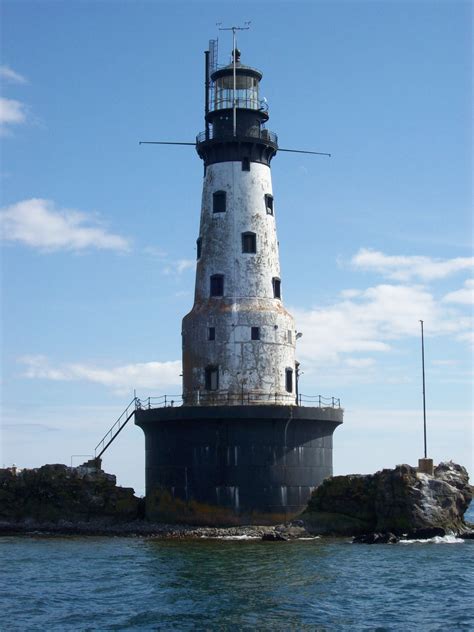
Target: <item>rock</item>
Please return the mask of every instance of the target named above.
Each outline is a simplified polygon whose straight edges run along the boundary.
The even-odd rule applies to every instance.
[[[275,531],[275,532],[264,533],[262,536],[261,540],[264,541],[288,541],[289,538],[284,535],[281,533]]]
[[[296,525],[293,523],[279,525],[275,527],[275,532],[282,536],[286,539],[296,539],[307,536],[309,535],[307,530],[302,526]]]
[[[387,533],[372,533],[360,535],[353,538],[353,543],[370,544],[393,544],[399,542],[400,538],[394,534],[389,532]]]
[[[436,537],[444,537],[447,533],[445,529],[440,527],[429,527],[425,528],[415,529],[410,531],[405,535],[404,533],[404,539],[410,540],[419,539],[430,539]]]
[[[143,511],[143,501],[134,495],[133,489],[116,486],[115,476],[107,474],[90,463],[74,468],[61,464],[45,465],[39,468],[29,469],[13,472],[8,469],[0,469],[0,521],[17,522],[30,520],[35,523],[58,523],[65,520],[73,523],[97,521],[123,522],[137,519]]]
[[[457,533],[467,529],[463,517],[473,495],[466,469],[458,464],[448,462],[439,464],[434,470],[433,476],[421,473],[409,465],[400,465],[392,470],[386,469],[371,475],[355,475],[331,477],[325,480],[313,493],[307,508],[301,517],[307,530],[316,534],[349,535],[364,535],[372,533],[402,533],[434,528]]]

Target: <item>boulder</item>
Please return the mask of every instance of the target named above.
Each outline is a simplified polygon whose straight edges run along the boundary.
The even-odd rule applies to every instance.
[[[460,533],[468,530],[464,520],[464,514],[472,498],[472,491],[466,469],[458,464],[448,462],[437,465],[432,476],[423,473],[408,465],[400,465],[393,469],[385,469],[371,475],[353,475],[332,477],[325,480],[313,493],[302,518],[308,531],[318,534],[347,535],[361,535],[392,532],[397,535],[427,529],[436,529]]]
[[[64,520],[72,522],[107,521],[130,521],[139,517],[142,501],[134,495],[134,489],[117,486],[115,477],[89,463],[75,468],[61,464],[45,465],[39,468],[18,471],[10,469],[0,469],[0,521],[7,522],[33,521],[39,523],[57,523]]]
[[[399,542],[400,538],[392,533],[389,532],[385,533],[372,533],[360,535],[353,538],[353,543],[368,544],[393,544]]]
[[[264,533],[261,537],[262,541],[288,541],[289,538],[281,533],[275,531],[275,532]]]

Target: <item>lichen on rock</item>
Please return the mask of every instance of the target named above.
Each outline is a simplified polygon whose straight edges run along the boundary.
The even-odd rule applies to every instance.
[[[466,468],[452,462],[443,462],[436,467],[432,476],[420,472],[415,468],[408,465],[400,465],[393,469],[386,469],[370,475],[335,476],[327,479],[314,492],[302,517],[308,530],[318,534],[357,535],[372,532],[401,534],[405,532],[433,528],[460,533],[468,529],[463,516],[473,496]]]

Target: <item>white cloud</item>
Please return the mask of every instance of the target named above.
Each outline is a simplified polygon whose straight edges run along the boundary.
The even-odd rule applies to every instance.
[[[0,210],[0,222],[1,236],[4,241],[18,242],[43,251],[71,250],[76,251],[92,248],[125,251],[129,250],[129,245],[126,239],[118,235],[108,232],[98,224],[97,220],[88,216],[84,213],[69,209],[57,209],[53,201],[34,198],[22,201]]]
[[[168,255],[168,253],[162,249],[158,247],[154,246],[148,246],[143,249],[143,250],[146,254],[150,256],[155,258],[162,259],[166,258]]]
[[[16,100],[0,97],[0,133],[4,134],[8,132],[8,127],[12,125],[24,123],[27,117],[27,107],[21,102]]]
[[[467,331],[458,335],[457,339],[461,341],[465,341],[472,345],[474,348],[474,331],[470,330],[472,331]]]
[[[347,358],[346,361],[347,366],[355,368],[367,368],[371,367],[375,364],[375,360],[372,358]]]
[[[128,392],[133,388],[141,389],[145,388],[159,394],[170,388],[177,389],[181,384],[181,361],[153,362],[147,362],[123,365],[112,367],[100,367],[95,365],[79,363],[67,363],[52,365],[46,356],[24,356],[18,361],[25,366],[24,377],[57,381],[85,381],[100,384],[110,388],[120,394]]]
[[[471,328],[471,319],[441,305],[426,288],[418,286],[382,284],[359,292],[350,299],[344,298],[332,305],[309,310],[291,309],[300,330],[305,333],[298,347],[298,353],[308,367],[339,363],[341,354],[346,354],[390,351],[394,340],[412,336],[420,336],[419,319],[425,320],[425,334],[430,335],[444,335],[467,336]]]
[[[362,248],[351,260],[351,264],[358,269],[369,270],[380,273],[388,278],[403,281],[417,278],[426,281],[441,279],[460,271],[470,269],[474,266],[474,257],[461,257],[443,260],[422,256],[390,256],[378,251]]]
[[[9,66],[5,65],[0,65],[0,79],[12,82],[18,84],[26,84],[27,80],[24,76],[10,68]]]
[[[462,304],[467,304],[469,305],[474,304],[474,279],[469,279],[464,282],[464,287],[458,290],[451,292],[444,296],[442,300],[446,302]]]
[[[182,274],[186,270],[195,268],[195,260],[184,259],[180,259],[175,261],[170,261],[163,270],[163,273],[166,275],[176,274],[178,275]]]

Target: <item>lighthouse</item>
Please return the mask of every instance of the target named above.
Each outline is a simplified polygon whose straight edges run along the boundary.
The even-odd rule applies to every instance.
[[[198,137],[197,150],[204,163],[204,177],[199,235],[197,239],[197,258],[194,309],[183,319],[183,398],[186,405],[290,404],[295,404],[295,326],[293,317],[284,309],[275,217],[276,206],[273,194],[270,164],[277,151],[277,136],[265,128],[269,115],[259,95],[261,73],[255,69],[241,64],[239,51],[235,49],[235,62],[213,72],[212,108],[205,116],[210,130]]]
[[[334,399],[326,407],[320,398],[309,399],[317,405],[304,406],[298,391],[298,363],[294,355],[298,335],[293,318],[283,303],[284,280],[280,266],[276,223],[279,209],[272,187],[271,162],[278,152],[278,137],[266,127],[269,117],[267,102],[260,96],[261,71],[242,63],[240,52],[234,44],[230,64],[218,68],[206,50],[205,131],[196,137],[196,150],[204,165],[200,226],[196,241],[196,268],[194,304],[182,321],[183,405],[137,409],[135,421],[145,432],[147,515],[152,518],[213,524],[227,524],[259,520],[270,523],[291,517],[303,510],[313,489],[332,472],[332,435],[344,416]]]

